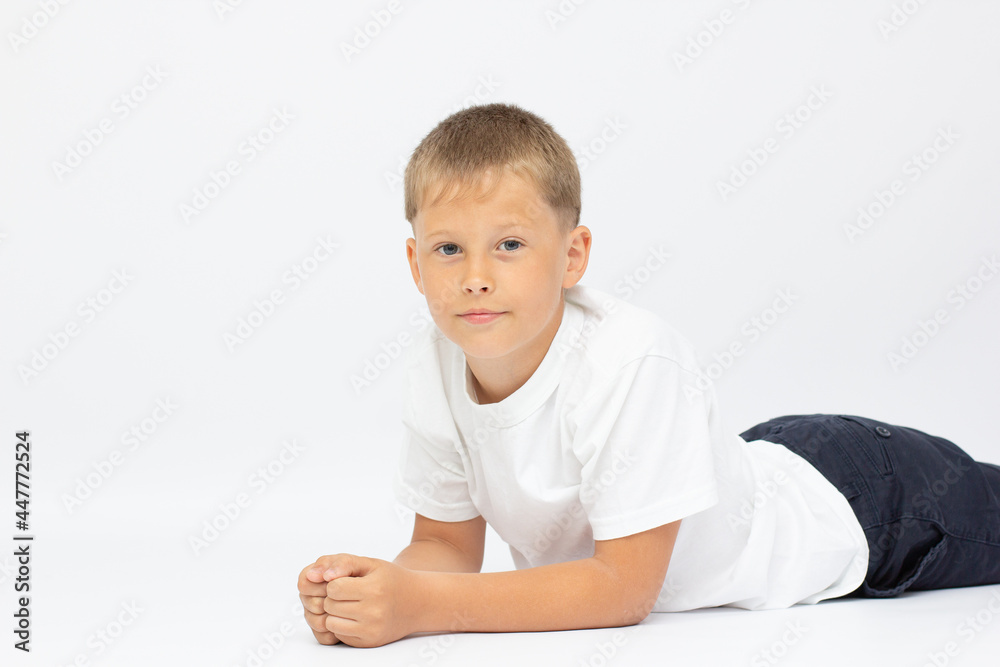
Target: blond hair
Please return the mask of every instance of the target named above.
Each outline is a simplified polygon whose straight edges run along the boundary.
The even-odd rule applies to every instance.
[[[564,226],[564,231],[570,231],[578,225],[581,211],[579,170],[574,156],[565,140],[541,117],[513,104],[493,103],[469,107],[446,118],[427,134],[412,153],[404,175],[404,205],[406,218],[412,225],[421,206],[438,204],[447,192],[452,193],[448,200],[469,197],[481,185],[488,171],[491,177],[483,196],[487,196],[507,171],[524,178],[534,185],[542,199],[554,210]],[[432,187],[437,189],[437,195],[427,203]]]

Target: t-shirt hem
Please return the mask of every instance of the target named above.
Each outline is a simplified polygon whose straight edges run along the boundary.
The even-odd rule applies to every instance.
[[[465,504],[451,505],[442,504],[419,494],[402,481],[397,479],[396,498],[399,503],[411,510],[433,520],[448,522],[466,521],[481,515],[474,505]],[[413,498],[421,498],[422,502],[415,505],[409,501]]]
[[[611,519],[590,520],[594,540],[611,540],[642,532],[687,517],[716,505],[719,501],[717,487],[714,485],[681,501],[658,505],[645,511]]]

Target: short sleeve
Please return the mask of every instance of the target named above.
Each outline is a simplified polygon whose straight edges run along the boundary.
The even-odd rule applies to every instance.
[[[573,448],[582,465],[580,499],[591,525],[595,540],[615,539],[670,523],[709,508],[719,502],[714,466],[709,411],[703,392],[685,392],[685,385],[694,386],[697,376],[667,356],[647,355],[627,363],[599,389],[595,391],[578,405]]]
[[[480,515],[471,498],[462,460],[454,443],[459,438],[452,421],[449,426],[441,420],[436,424],[419,422],[409,399],[404,406],[403,417],[404,435],[397,468],[393,483],[394,494],[400,503],[416,512],[434,520],[454,522],[471,519]]]

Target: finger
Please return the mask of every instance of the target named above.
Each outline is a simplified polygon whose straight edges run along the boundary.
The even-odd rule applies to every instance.
[[[333,616],[347,621],[358,622],[361,611],[361,603],[357,601],[341,601],[325,598],[323,603],[324,613],[328,616]]]
[[[307,624],[313,631],[324,632],[328,631],[325,625],[327,614],[323,613],[317,614],[305,610],[304,615]]]
[[[314,636],[319,643],[325,645],[332,645],[340,642],[339,638],[333,633],[325,631],[320,632],[313,630]]]
[[[328,567],[326,563],[320,563],[319,558],[315,562],[307,566],[301,571],[298,579],[300,586],[304,583],[320,583],[324,581],[322,574]]]
[[[361,624],[353,619],[334,616],[328,614],[325,618],[325,624],[326,630],[335,634],[342,642],[350,644],[352,638],[356,641],[360,641]]]
[[[325,568],[322,573],[323,579],[329,581],[339,577],[349,576],[358,577],[367,575],[375,566],[375,560],[367,557],[343,553],[317,559],[317,566]],[[310,568],[310,578],[315,570],[315,568]]]
[[[308,581],[318,583],[351,573],[355,556],[341,553],[337,554],[327,555],[319,557],[312,565],[306,567],[302,573],[304,579]]]
[[[336,644],[339,640],[336,635],[325,628],[325,614],[312,614],[306,611],[305,616],[307,623],[319,644],[329,645]]]
[[[363,579],[358,577],[340,577],[327,583],[323,593],[324,598],[340,601],[359,601],[363,599],[362,595],[364,583]]]
[[[307,580],[301,575],[297,587],[300,595],[309,596],[325,596],[328,582],[321,579],[321,583],[316,583]]]
[[[317,614],[325,613],[323,606],[325,597],[315,596],[307,596],[299,595],[304,610]]]

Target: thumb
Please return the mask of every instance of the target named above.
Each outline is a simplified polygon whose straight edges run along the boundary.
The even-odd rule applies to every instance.
[[[373,569],[374,561],[367,557],[350,554],[340,554],[336,558],[328,567],[323,574],[323,577],[327,582],[339,577],[361,577],[366,575]]]

